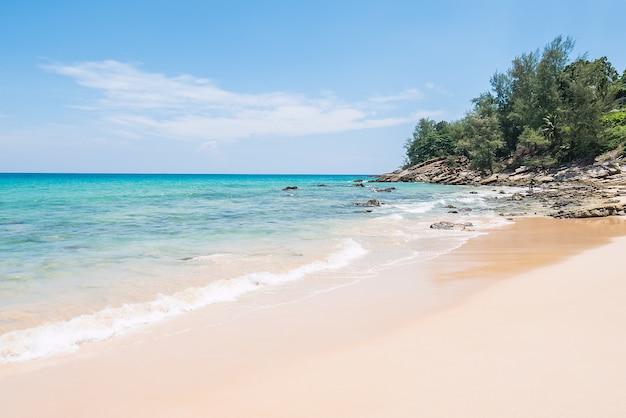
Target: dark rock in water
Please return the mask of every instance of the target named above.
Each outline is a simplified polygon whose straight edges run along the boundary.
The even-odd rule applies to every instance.
[[[328,185],[324,184],[318,184],[317,187],[328,187]]]
[[[457,214],[460,213],[456,210],[451,210],[447,212],[453,214]]]
[[[524,197],[519,193],[515,193],[511,196],[510,200],[516,201],[520,201],[524,199]]]
[[[354,203],[355,206],[368,207],[377,207],[381,206],[381,204],[378,200],[374,199],[371,199],[366,202],[360,203]]]
[[[378,189],[374,189],[374,192],[391,192],[397,188],[393,187],[390,187],[388,188]]]
[[[282,189],[283,190],[296,190],[299,188],[296,186],[288,186]]]
[[[360,187],[365,187],[363,183],[357,183],[353,186]]]
[[[446,208],[451,209],[456,209],[456,207],[454,205],[450,204],[449,204],[445,206]]]
[[[471,212],[473,209],[469,207],[464,207],[460,209],[460,211],[467,212]]]
[[[362,183],[364,181],[361,179],[357,179],[352,182],[358,183]]]
[[[431,230],[432,229],[443,230],[466,230],[466,228],[473,227],[473,225],[471,222],[461,223],[456,223],[445,221],[441,221],[430,225]]]
[[[450,230],[454,228],[455,224],[451,222],[441,221],[430,225],[430,228],[433,229],[439,229]]]

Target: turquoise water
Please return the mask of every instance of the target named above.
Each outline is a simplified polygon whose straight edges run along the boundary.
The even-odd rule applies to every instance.
[[[500,222],[489,205],[490,191],[472,196],[468,188],[419,184],[375,184],[360,176],[302,175],[120,175],[72,174],[0,174],[0,362],[21,361],[76,349],[83,343],[102,340],[190,311],[223,302],[234,303],[243,295],[253,295],[256,290],[272,287],[278,292],[285,283],[317,281],[330,287],[346,279],[370,275],[381,268],[396,263],[424,260],[449,251],[471,237],[472,233],[429,230],[431,221],[450,218],[448,205],[473,208],[453,219],[473,222],[479,229]],[[354,205],[374,198],[382,202],[382,206],[366,207]],[[397,188],[390,192],[378,191],[388,186]],[[288,186],[296,186],[296,190],[283,190]],[[358,178],[366,180],[360,188]]]

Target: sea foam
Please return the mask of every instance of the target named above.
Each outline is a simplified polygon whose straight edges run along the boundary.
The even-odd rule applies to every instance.
[[[317,272],[342,268],[366,254],[366,250],[352,239],[345,239],[339,250],[323,260],[317,260],[283,273],[257,272],[231,279],[214,281],[205,286],[186,289],[170,295],[159,295],[156,299],[144,303],[126,304],[119,307],[109,308],[90,314],[81,315],[65,321],[50,323],[27,329],[15,330],[0,336],[0,363],[8,363],[24,361],[75,351],[84,343],[100,341],[135,331],[144,326],[157,323],[169,318],[216,303],[234,301],[243,294],[265,287],[302,279]]]

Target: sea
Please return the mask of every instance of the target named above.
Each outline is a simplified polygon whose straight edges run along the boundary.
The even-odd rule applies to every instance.
[[[242,298],[253,301],[256,295],[264,295],[257,303],[273,303],[269,294],[283,299],[345,286],[376,275],[389,266],[427,261],[461,246],[470,239],[508,221],[497,213],[503,190],[415,183],[377,183],[366,175],[198,175],[122,174],[0,174],[0,363],[23,362],[78,350],[81,346],[133,333],[180,315],[225,304],[236,306]],[[429,225],[442,220],[472,224],[464,231],[433,230]]]

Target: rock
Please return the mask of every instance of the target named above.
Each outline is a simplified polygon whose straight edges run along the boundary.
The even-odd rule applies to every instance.
[[[355,206],[366,207],[377,207],[381,206],[381,204],[378,200],[374,199],[371,199],[366,202],[362,203],[354,203]]]
[[[537,184],[541,184],[553,182],[555,181],[554,177],[550,176],[537,176],[539,177],[535,177],[534,179]]]
[[[564,198],[559,199],[553,203],[553,207],[557,208],[558,207],[562,207],[577,203],[577,202],[574,201],[570,199]]]
[[[430,225],[431,230],[432,229],[441,230],[461,230],[459,231],[465,230],[469,227],[471,227],[474,225],[470,222],[464,223],[456,223],[445,221],[440,221]]]
[[[506,217],[508,218],[506,219],[512,220],[511,217],[520,217],[525,216],[528,214],[525,212],[512,212],[508,213],[500,213],[499,216]]]
[[[482,185],[487,185],[495,182],[499,179],[498,178],[497,174],[492,174],[491,176],[484,179],[480,181],[481,186]]]
[[[620,215],[624,215],[626,208],[626,204],[605,204],[581,208],[566,211],[562,210],[550,215],[553,217],[561,219],[566,218],[587,218],[602,217]]]
[[[433,159],[413,166],[397,170],[392,173],[382,175],[374,181],[383,182],[419,182],[457,185],[488,186],[492,187],[497,186],[527,187],[532,184],[536,186],[542,186],[540,192],[547,192],[546,184],[550,184],[550,190],[571,189],[572,186],[583,185],[589,186],[595,190],[626,185],[626,166],[623,162],[626,158],[618,157],[611,161],[589,163],[589,161],[577,161],[554,167],[540,167],[522,166],[515,169],[505,169],[499,172],[486,174],[470,168],[469,160],[465,157],[455,157],[448,156]],[[585,196],[590,201],[593,196]],[[531,199],[530,195],[525,197]]]
[[[620,167],[609,166],[608,168],[607,166],[607,170],[610,176],[616,175],[621,173],[622,171]]]
[[[515,201],[520,201],[524,199],[524,197],[519,193],[515,193],[511,196],[510,200]]]
[[[375,188],[374,191],[375,192],[390,192],[397,189],[394,187],[391,187],[387,188],[379,189]]]
[[[355,183],[354,186],[359,187],[365,187],[363,183]]]
[[[601,166],[595,166],[597,167],[592,167],[588,172],[590,177],[595,178],[605,178],[605,177],[609,176],[609,171],[603,167]]]
[[[299,188],[296,186],[288,186],[282,189],[282,190],[286,191],[287,190],[296,190]]]

